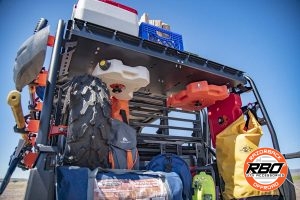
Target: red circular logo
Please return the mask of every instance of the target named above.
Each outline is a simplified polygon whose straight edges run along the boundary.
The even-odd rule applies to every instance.
[[[256,189],[262,191],[271,191],[276,189],[280,187],[284,182],[286,178],[288,171],[288,167],[285,159],[283,155],[278,151],[274,149],[270,148],[258,148],[249,155],[246,160],[244,164],[244,174],[246,179],[251,186]]]

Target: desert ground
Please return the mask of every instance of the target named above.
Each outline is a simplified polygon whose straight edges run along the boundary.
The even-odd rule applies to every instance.
[[[22,180],[18,181],[19,180],[13,180],[15,181],[10,181],[10,182],[7,187],[3,194],[0,197],[1,200],[20,200],[24,199],[25,192],[26,188],[27,182],[26,180]]]

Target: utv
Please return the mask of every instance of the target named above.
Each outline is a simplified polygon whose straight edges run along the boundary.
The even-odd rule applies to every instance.
[[[215,191],[204,191],[205,186],[196,181],[191,182],[193,199],[223,199],[222,194],[226,185],[218,171],[216,151],[216,136],[239,117],[250,110],[261,126],[266,125],[271,135],[274,149],[280,151],[275,131],[253,80],[242,71],[220,64],[183,50],[182,46],[174,45],[173,41],[164,43],[164,39],[154,41],[153,38],[142,38],[134,33],[128,33],[80,19],[75,17],[67,22],[59,20],[55,37],[49,35],[49,28],[45,19],[40,20],[35,30],[35,34],[27,40],[17,53],[16,64],[14,70],[14,78],[17,90],[9,94],[8,101],[13,111],[17,124],[13,130],[23,135],[11,159],[8,172],[1,186],[1,194],[5,188],[16,166],[30,170],[25,199],[64,199],[59,191],[61,177],[57,175],[62,166],[76,166],[94,169],[98,167],[102,170],[121,167],[113,167],[107,155],[109,154],[105,138],[109,137],[110,131],[120,126],[117,132],[126,130],[135,132],[135,148],[139,158],[134,157],[130,167],[125,166],[125,171],[129,169],[146,170],[150,161],[158,155],[176,155],[186,162],[193,175],[204,171],[212,179],[213,185],[209,188]],[[279,189],[279,193],[271,198],[291,200],[296,199],[295,189],[289,172],[285,182]],[[24,117],[20,102],[20,92],[27,84],[30,91],[31,97],[29,108],[29,114]],[[53,47],[50,65],[48,71],[43,66],[47,46]],[[241,103],[241,96],[253,93],[256,101],[246,105]],[[298,153],[287,155],[285,159],[299,157]],[[249,199],[266,199],[270,197],[262,196],[260,197],[249,197]],[[129,138],[123,137],[122,142],[127,143]],[[73,190],[75,197],[81,192]],[[196,196],[197,190],[204,192]],[[81,184],[79,179],[73,184]],[[85,198],[94,198],[91,194]],[[118,120],[112,123],[111,118]]]

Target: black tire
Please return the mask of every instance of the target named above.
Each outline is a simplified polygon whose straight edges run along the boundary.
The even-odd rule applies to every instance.
[[[111,130],[111,107],[109,97],[109,92],[105,84],[98,78],[88,75],[84,75],[82,76],[74,77],[72,81],[66,97],[67,109],[69,113],[68,126],[68,130],[66,142],[66,146],[64,152],[64,165],[74,165],[82,167],[88,167],[92,169],[99,167],[105,168],[109,167],[108,160],[108,150],[107,137]]]

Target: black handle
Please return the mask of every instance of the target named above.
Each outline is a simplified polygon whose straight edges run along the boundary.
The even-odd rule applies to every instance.
[[[40,19],[37,24],[34,30],[34,34],[47,26],[48,22],[48,20],[44,18],[40,18]]]

